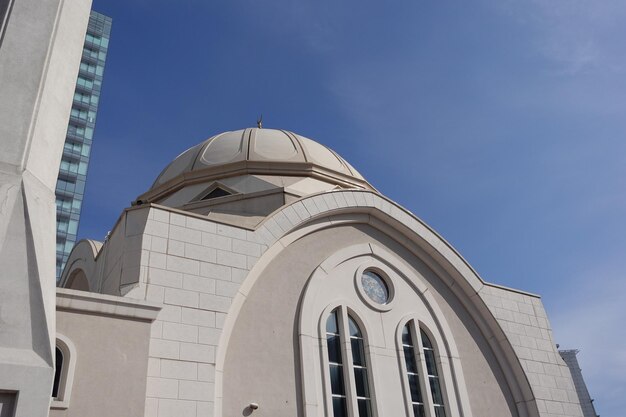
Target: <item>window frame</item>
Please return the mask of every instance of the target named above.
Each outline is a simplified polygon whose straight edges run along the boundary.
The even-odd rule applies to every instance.
[[[432,391],[430,385],[430,376],[428,372],[424,351],[424,347],[421,332],[423,331],[430,340],[437,370],[437,377],[443,401],[443,408],[446,416],[451,416],[453,412],[450,407],[451,402],[446,387],[446,381],[449,370],[445,358],[440,355],[439,343],[433,332],[421,321],[415,317],[407,317],[400,322],[396,331],[396,341],[398,345],[398,359],[400,368],[402,372],[402,382],[407,416],[416,417],[413,411],[413,404],[405,359],[404,344],[402,339],[403,329],[408,325],[410,330],[414,359],[416,362],[418,378],[424,410],[425,417],[436,417],[435,408]]]
[[[403,393],[403,380],[400,369],[397,341],[401,335],[394,333],[394,327],[403,325],[412,318],[422,322],[425,328],[432,330],[441,363],[440,375],[445,393],[444,400],[450,417],[465,415],[471,416],[471,409],[461,361],[451,328],[423,276],[418,274],[393,252],[373,243],[360,243],[343,248],[331,254],[315,268],[310,277],[302,298],[299,314],[298,332],[302,395],[304,407],[304,415],[308,417],[327,417],[326,365],[322,349],[326,341],[324,337],[325,323],[321,321],[335,307],[343,304],[355,313],[355,318],[366,325],[362,327],[367,332],[368,357],[371,370],[369,377],[373,383],[373,413],[381,414],[380,407],[386,407],[389,393],[385,381],[379,376],[395,372],[394,386],[397,397],[392,408],[398,410],[394,414],[406,416],[406,402]],[[369,267],[381,264],[395,287],[396,302],[390,312],[382,312],[371,308],[354,289],[355,271],[365,263]],[[387,330],[383,331],[378,320],[386,316],[385,325]],[[405,298],[404,283],[409,285],[410,298]],[[381,395],[385,395],[384,402],[380,401]]]
[[[358,325],[361,335],[367,373],[367,381],[369,393],[370,411],[370,417],[378,417],[374,381],[373,363],[368,341],[367,327],[356,311],[345,303],[331,305],[326,308],[320,316],[319,334],[324,343],[320,343],[325,415],[334,417],[332,397],[329,354],[326,339],[327,332],[326,327],[327,320],[333,311],[338,310],[337,318],[341,347],[341,355],[343,363],[343,379],[348,417],[360,417],[358,413],[358,399],[356,391],[356,384],[351,343],[352,339],[349,329],[349,317]]]
[[[372,309],[379,312],[386,312],[392,310],[395,306],[396,302],[394,282],[386,266],[377,260],[372,259],[360,265],[356,270],[354,277],[354,284],[357,290],[358,295],[363,302]],[[367,271],[371,271],[380,277],[384,282],[387,288],[388,294],[388,301],[384,304],[380,304],[372,300],[367,294],[362,283],[362,275]]]
[[[50,409],[66,409],[69,407],[77,356],[75,347],[69,338],[61,334],[57,333],[55,346],[62,352],[63,360],[59,381],[57,397],[51,397]]]

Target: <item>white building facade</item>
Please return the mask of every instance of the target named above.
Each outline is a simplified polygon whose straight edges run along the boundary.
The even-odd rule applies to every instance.
[[[91,0],[0,0],[0,417],[42,417],[47,416],[50,402],[50,388],[54,377],[55,305],[54,247],[55,243],[55,206],[54,189],[72,102],[73,86],[77,76],[84,36],[88,21]]]
[[[116,415],[125,410],[148,417],[188,416],[419,417],[582,416],[571,375],[556,349],[540,297],[485,282],[447,242],[414,215],[379,193],[348,163],[331,150],[311,140],[287,131],[256,128],[218,134],[178,156],[160,175],[153,186],[122,213],[106,242],[82,241],[74,249],[65,268],[57,296],[58,345],[62,358],[51,416]]]

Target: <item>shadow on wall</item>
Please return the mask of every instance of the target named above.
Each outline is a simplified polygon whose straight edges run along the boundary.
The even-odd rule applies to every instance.
[[[73,271],[71,275],[68,280],[67,288],[77,290],[86,291],[90,291],[89,284],[86,275],[83,270],[79,269]]]

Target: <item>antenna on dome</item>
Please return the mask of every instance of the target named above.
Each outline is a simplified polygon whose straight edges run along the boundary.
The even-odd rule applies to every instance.
[[[262,124],[263,118],[262,113],[259,118],[257,120],[257,126],[258,128],[262,128]]]

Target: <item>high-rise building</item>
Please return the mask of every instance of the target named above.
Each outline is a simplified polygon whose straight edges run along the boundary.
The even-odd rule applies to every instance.
[[[88,167],[105,64],[107,54],[112,22],[110,17],[91,11],[84,43],[83,51],[73,101],[56,188],[57,223],[56,266],[56,277],[59,278],[72,248],[76,241]]]
[[[582,375],[582,371],[578,362],[577,357],[579,350],[573,349],[568,350],[559,350],[560,355],[568,367],[569,368],[582,410],[584,417],[599,417],[596,413],[593,403]]]

